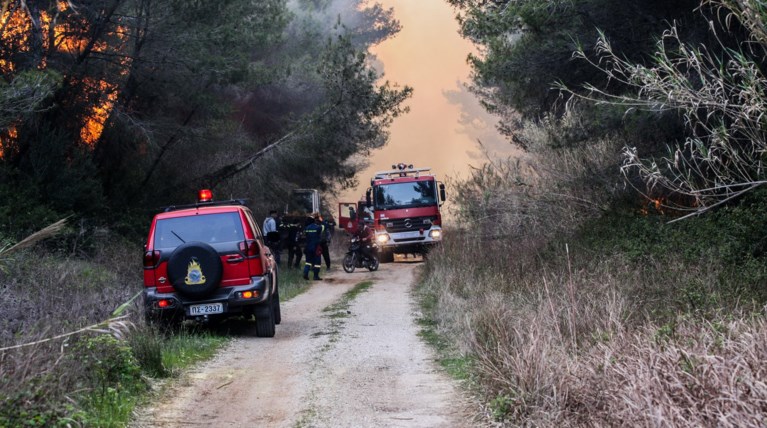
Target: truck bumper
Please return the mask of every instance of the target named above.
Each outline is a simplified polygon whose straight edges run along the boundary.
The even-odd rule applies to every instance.
[[[144,290],[144,297],[145,313],[150,316],[181,316],[190,317],[190,307],[194,305],[201,305],[219,303],[223,304],[223,312],[214,315],[249,314],[253,312],[255,306],[268,301],[273,291],[266,276],[251,277],[251,283],[244,285],[218,288],[209,296],[203,299],[191,299],[177,293],[158,293],[156,287],[149,287]],[[247,298],[243,297],[244,292],[252,292],[255,297]]]
[[[403,253],[426,252],[430,248],[440,243],[442,239],[443,232],[440,226],[434,226],[428,230],[392,233],[376,231],[376,243],[381,249],[388,250],[398,253]]]

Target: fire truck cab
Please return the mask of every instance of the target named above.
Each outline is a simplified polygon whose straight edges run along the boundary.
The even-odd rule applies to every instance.
[[[440,242],[442,238],[442,219],[440,208],[446,198],[444,183],[437,181],[430,168],[417,168],[402,163],[392,166],[392,170],[376,172],[371,181],[371,187],[367,190],[365,200],[354,203],[340,203],[339,226],[352,233],[360,222],[367,220],[374,229],[377,243],[380,249],[380,262],[392,262],[394,253],[425,253],[432,246]]]

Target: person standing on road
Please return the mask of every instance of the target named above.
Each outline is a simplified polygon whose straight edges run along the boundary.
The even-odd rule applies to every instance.
[[[313,280],[321,280],[319,274],[321,266],[322,260],[321,261],[322,249],[320,242],[322,235],[321,217],[318,213],[314,213],[312,216],[313,221],[307,225],[304,231],[306,239],[306,244],[304,252],[306,260],[304,268],[303,278],[308,281],[309,277],[309,270],[311,269],[314,274]]]
[[[288,256],[287,267],[290,268],[292,267],[299,268],[300,262],[302,258],[302,251],[300,243],[302,239],[304,226],[297,223],[286,225],[287,232],[287,244]]]
[[[263,227],[263,233],[265,238],[266,244],[270,249],[279,267],[281,259],[280,255],[281,251],[280,246],[280,238],[277,226],[278,224],[277,220],[278,214],[276,210],[271,210],[268,217],[264,220]]]
[[[322,229],[322,238],[320,243],[322,250],[322,257],[326,265],[326,269],[330,271],[331,265],[329,250],[329,246],[331,242],[335,223],[332,219],[329,221],[323,219],[321,223]]]

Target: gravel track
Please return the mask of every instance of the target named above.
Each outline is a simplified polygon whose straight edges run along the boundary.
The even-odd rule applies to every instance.
[[[466,402],[454,384],[435,364],[433,352],[417,336],[419,329],[415,322],[417,308],[410,293],[417,264],[409,263],[382,264],[378,272],[358,270],[351,274],[336,270],[326,274],[324,282],[314,282],[307,292],[282,304],[282,324],[277,327],[275,338],[257,338],[243,333],[215,358],[184,375],[153,401],[153,405],[137,410],[133,427],[174,427],[197,426],[235,427],[461,427],[475,426],[465,414]],[[344,293],[363,281],[372,281],[372,285],[344,305]]]

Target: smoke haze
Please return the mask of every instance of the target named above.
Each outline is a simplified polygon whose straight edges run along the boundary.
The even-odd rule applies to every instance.
[[[391,136],[389,144],[372,155],[369,167],[359,175],[360,186],[343,194],[341,200],[357,200],[369,185],[369,179],[375,171],[390,169],[391,165],[401,162],[422,166],[430,166],[441,180],[468,176],[471,164],[477,166],[484,162],[484,156],[477,141],[481,141],[485,148],[496,156],[511,155],[517,153],[495,129],[496,118],[484,111],[477,100],[461,83],[470,80],[470,68],[466,61],[467,55],[475,51],[473,45],[458,34],[458,24],[449,5],[443,0],[381,0],[383,8],[394,8],[394,16],[402,25],[401,33],[371,49],[384,68],[383,79],[414,87],[414,95],[408,102],[411,112],[396,119],[391,128]]]

